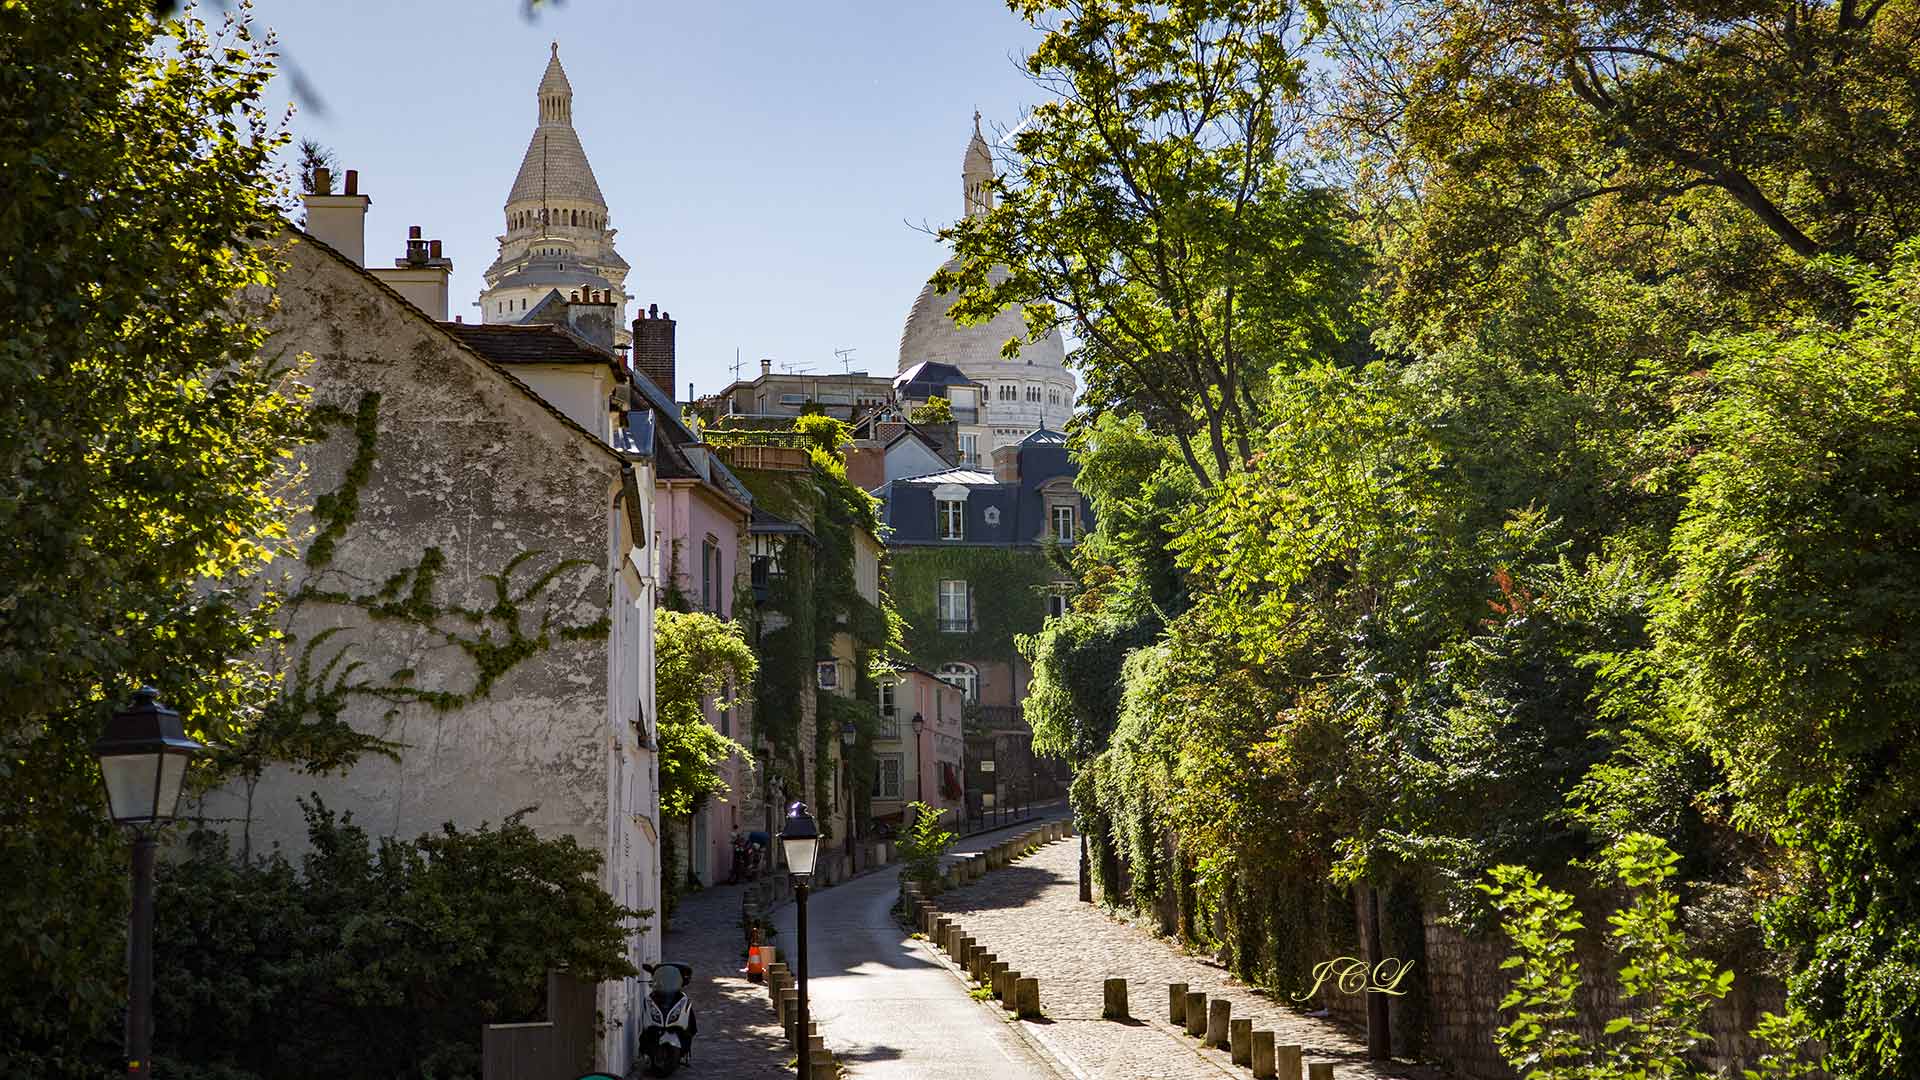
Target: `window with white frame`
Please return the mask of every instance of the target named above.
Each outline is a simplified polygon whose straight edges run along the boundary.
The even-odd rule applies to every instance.
[[[939,630],[949,633],[964,633],[970,629],[970,600],[968,584],[965,580],[943,580],[939,582],[937,598]]]
[[[1056,505],[1050,509],[1053,538],[1062,543],[1072,543],[1076,538],[1078,517],[1077,508],[1066,505]]]
[[[977,436],[973,434],[960,434],[958,438],[959,442],[960,460],[966,464],[979,464],[977,449]]]
[[[965,503],[961,500],[936,500],[938,537],[944,540],[964,540],[964,515]]]
[[[957,663],[950,663],[941,666],[937,674],[940,679],[960,689],[965,701],[972,702],[977,699],[978,679],[977,670],[971,664]]]
[[[881,679],[878,684],[878,698],[879,714],[878,737],[884,739],[892,739],[900,737],[896,702],[897,694],[897,685],[892,679]]]
[[[1068,603],[1068,597],[1063,594],[1056,593],[1047,595],[1047,612],[1049,618],[1063,617],[1067,613]]]
[[[838,680],[839,666],[836,660],[819,661],[816,666],[817,672],[817,685],[820,690],[833,690],[838,688],[839,684]]]
[[[885,800],[898,800],[902,798],[901,786],[903,770],[903,757],[898,754],[884,754],[876,756],[876,780],[873,798]]]
[[[710,613],[718,610],[719,596],[720,552],[716,538],[710,536],[703,540],[701,570],[701,593],[703,610]]]

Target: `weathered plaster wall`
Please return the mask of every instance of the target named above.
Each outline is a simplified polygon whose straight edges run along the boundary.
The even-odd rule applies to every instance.
[[[619,523],[620,462],[389,293],[313,244],[298,242],[288,252],[271,349],[314,358],[303,375],[317,401],[353,415],[365,394],[379,394],[376,458],[359,492],[358,515],[321,571],[288,560],[275,568],[280,591],[292,597],[304,586],[366,596],[415,566],[430,547],[446,557],[429,598],[434,607],[485,610],[497,603],[492,581],[517,557],[533,552],[510,578],[516,596],[561,560],[578,560],[536,595],[519,600],[522,631],[586,625],[612,615],[606,637],[568,642],[557,637],[499,677],[489,691],[453,709],[372,694],[354,694],[344,718],[355,727],[402,743],[398,762],[370,756],[340,775],[318,776],[271,768],[252,787],[240,783],[207,796],[202,809],[260,850],[275,844],[295,854],[307,844],[298,799],[314,793],[377,835],[413,836],[449,822],[468,828],[529,808],[526,822],[545,836],[567,835],[607,857],[602,885],[623,902],[652,907],[640,869],[652,860],[650,829],[633,819],[657,804],[657,782],[635,727],[650,686],[651,586],[618,570],[626,556],[609,532]],[[480,673],[469,653],[415,620],[376,618],[361,606],[311,601],[290,606],[284,619],[294,657],[311,647],[314,671],[338,654],[356,682],[464,694],[474,691]],[[349,423],[302,453],[304,500],[340,489],[359,445]],[[612,1018],[626,1017],[630,987],[605,987],[601,1005]],[[617,1028],[604,1048],[611,1062],[624,1066],[624,1035]],[[457,616],[436,620],[443,630],[474,636],[478,628]]]

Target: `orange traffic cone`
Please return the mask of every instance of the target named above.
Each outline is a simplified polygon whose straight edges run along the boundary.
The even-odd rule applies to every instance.
[[[747,975],[750,982],[759,983],[764,980],[765,972],[765,965],[762,958],[760,930],[756,927],[751,932],[750,943],[747,960]]]

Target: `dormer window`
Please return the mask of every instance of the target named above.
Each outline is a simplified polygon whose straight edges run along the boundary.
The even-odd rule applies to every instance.
[[[965,502],[958,500],[936,500],[938,536],[944,540],[964,540],[964,518]]]
[[[1077,508],[1065,505],[1055,505],[1050,509],[1053,539],[1061,543],[1073,543],[1076,538],[1078,518]]]

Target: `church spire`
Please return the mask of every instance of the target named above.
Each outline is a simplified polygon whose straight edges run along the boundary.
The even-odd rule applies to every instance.
[[[571,107],[573,91],[558,57],[558,45],[556,40],[551,46],[550,58],[537,92],[539,104],[539,123],[571,125]]]
[[[990,149],[982,134],[980,126],[981,114],[977,109],[974,113],[974,129],[963,159],[963,191],[965,216],[972,217],[992,209],[994,204],[991,182],[994,174]]]

